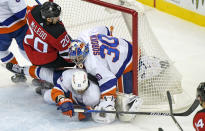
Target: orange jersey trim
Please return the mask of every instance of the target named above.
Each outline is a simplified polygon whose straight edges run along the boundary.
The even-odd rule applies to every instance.
[[[18,63],[15,57],[10,61],[10,63],[17,64],[18,64]]]
[[[25,25],[26,23],[26,19],[25,19],[23,20],[22,20],[18,22],[10,27],[6,28],[0,28],[0,34],[5,34],[13,32],[19,29]]]
[[[132,71],[133,63],[131,62],[124,71],[123,74],[127,73],[128,72]]]
[[[29,73],[31,77],[37,79],[35,78],[39,78],[36,76],[36,72],[35,74],[37,66],[33,66],[35,65],[31,66],[30,65],[29,72]]]
[[[118,90],[119,92],[123,92],[123,87],[122,80],[122,76],[118,78]]]
[[[54,88],[51,90],[51,97],[54,102],[56,101],[57,96],[62,95],[64,95],[64,92],[58,89]]]
[[[116,97],[116,88],[113,89],[108,92],[102,93],[101,95],[101,99],[105,96],[110,96],[110,95],[114,96],[115,99]]]

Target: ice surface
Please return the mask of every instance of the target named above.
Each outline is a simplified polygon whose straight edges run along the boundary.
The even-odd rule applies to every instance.
[[[55,105],[49,105],[45,103],[44,103],[43,99],[39,95],[35,93],[34,88],[25,84],[20,84],[16,85],[12,85],[6,88],[0,88],[0,117],[1,115],[0,124],[0,130],[11,131],[47,131],[51,131],[60,130],[60,131],[76,129],[85,128],[101,125],[95,123],[91,121],[87,122],[80,122],[77,120],[77,116],[71,118],[61,115],[60,111],[57,111]]]

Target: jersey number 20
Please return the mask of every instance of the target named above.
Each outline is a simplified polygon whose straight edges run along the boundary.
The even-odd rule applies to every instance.
[[[29,45],[29,42],[28,44],[27,39],[33,40],[34,45],[33,45],[36,51],[37,50],[38,52],[45,53],[46,53],[48,48],[48,44],[40,39],[39,37],[35,37],[34,39],[34,33],[32,29],[31,28],[30,26],[29,29],[31,34],[27,34],[25,37],[24,42]],[[42,50],[38,48],[41,46],[42,46]],[[39,45],[40,44],[42,45]]]

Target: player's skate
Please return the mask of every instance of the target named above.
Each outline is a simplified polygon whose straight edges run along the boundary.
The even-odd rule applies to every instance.
[[[12,72],[16,74],[19,74],[24,75],[24,69],[23,71],[24,68],[19,66],[18,64],[8,63],[7,62],[6,67],[7,69]]]
[[[35,79],[35,77],[32,81],[32,85],[37,86],[44,86],[42,87],[50,88],[51,89],[54,85],[51,83],[44,80],[39,79]]]
[[[52,88],[49,88],[40,86],[36,88],[35,91],[37,94],[42,95],[44,94],[46,90],[50,89]]]
[[[12,82],[17,83],[22,82],[26,82],[27,79],[24,74],[23,67],[20,67],[18,64],[8,63],[7,62],[6,67],[7,69],[12,72],[16,74],[15,75],[11,77]]]
[[[44,94],[46,90],[51,89],[55,86],[54,85],[46,81],[38,79],[34,79],[33,78],[32,83],[34,86],[38,86],[35,90],[37,94],[42,95]]]
[[[11,77],[12,82],[17,83],[22,82],[26,82],[27,78],[26,79],[25,75],[21,74],[15,74],[15,75]]]

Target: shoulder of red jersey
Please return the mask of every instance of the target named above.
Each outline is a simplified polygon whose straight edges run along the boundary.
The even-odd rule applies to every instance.
[[[205,109],[201,109],[203,110],[200,110],[196,113],[205,113]]]
[[[60,36],[64,33],[66,32],[64,25],[60,22],[56,24],[51,25],[47,25],[45,21],[45,20],[42,19],[40,12],[41,5],[36,5],[38,6],[33,7],[30,13],[31,13],[31,15],[27,17],[33,17],[33,20],[41,26],[42,26],[43,29],[55,38],[57,39]],[[32,18],[31,19],[32,21]]]
[[[201,109],[203,110],[199,110],[196,114],[195,113],[194,120],[198,118],[198,117],[205,116],[205,109]]]

